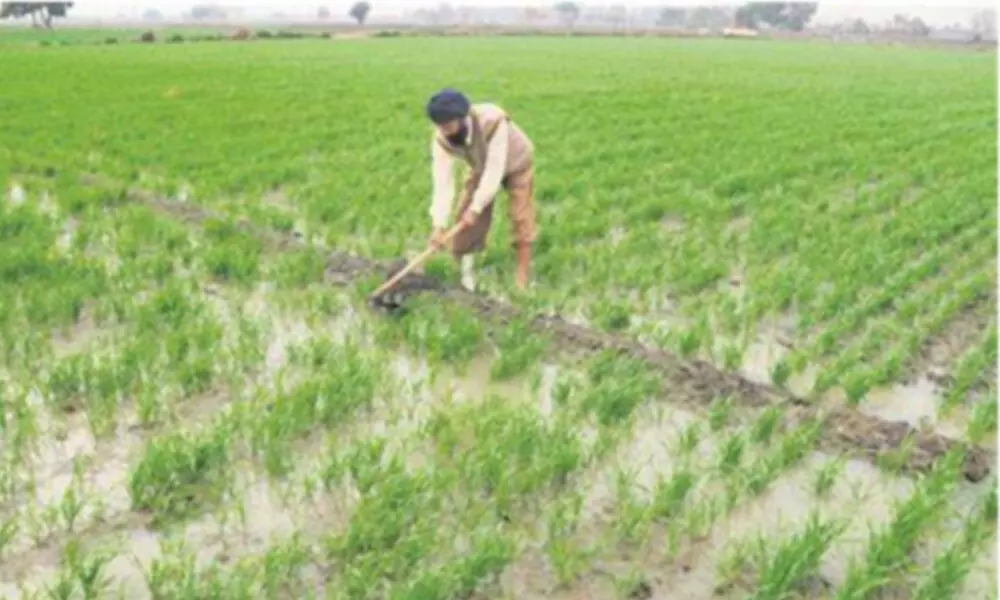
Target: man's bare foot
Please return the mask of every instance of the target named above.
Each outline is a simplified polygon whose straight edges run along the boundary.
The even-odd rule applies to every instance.
[[[462,257],[461,262],[461,284],[468,292],[474,292],[476,287],[476,279],[474,267],[474,260],[472,255],[467,255]]]
[[[531,244],[520,244],[517,249],[518,264],[516,282],[519,289],[523,291],[528,287],[531,258],[531,252],[532,248]]]

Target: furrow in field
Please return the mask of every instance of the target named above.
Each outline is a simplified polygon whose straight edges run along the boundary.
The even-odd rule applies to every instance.
[[[640,358],[664,373],[670,400],[703,407],[719,396],[732,396],[753,407],[764,407],[777,403],[795,406],[797,411],[815,414],[817,409],[790,392],[747,380],[739,375],[722,371],[705,361],[696,360],[686,361],[665,352],[648,348],[632,340],[570,324],[557,316],[536,316],[530,320],[532,330],[551,336],[563,348],[587,351],[611,350]],[[852,443],[862,450],[862,455],[872,460],[884,451],[898,450],[903,443],[913,444],[916,450],[902,465],[906,468],[919,471],[927,469],[934,460],[960,443],[941,435],[924,433],[904,422],[889,422],[877,417],[861,415],[849,409],[836,409],[825,415],[824,440],[840,450],[849,449]],[[466,292],[429,277],[413,276],[408,288],[414,291],[433,291],[471,309],[495,323],[503,325],[523,317],[518,309],[508,304]],[[364,258],[333,253],[326,258],[326,277],[329,283],[348,284],[361,279],[386,273],[389,265]],[[212,217],[211,211],[192,205],[174,202],[133,190],[131,194],[137,199],[193,224],[198,224]],[[970,446],[964,475],[972,481],[978,481],[988,475],[995,460],[995,452],[978,446]],[[278,251],[310,246],[292,236],[280,235],[241,221],[239,228],[258,236]]]

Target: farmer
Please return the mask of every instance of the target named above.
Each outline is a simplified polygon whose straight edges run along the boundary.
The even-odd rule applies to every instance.
[[[455,159],[468,163],[469,169],[457,216],[462,227],[452,241],[451,249],[455,259],[461,263],[461,284],[469,291],[475,290],[474,255],[484,250],[493,215],[493,201],[501,186],[507,191],[512,228],[518,263],[516,282],[521,290],[528,284],[532,245],[537,237],[533,199],[533,143],[503,110],[493,104],[477,104],[473,106],[465,95],[453,89],[445,89],[433,96],[427,106],[427,114],[435,126],[431,145],[433,181],[433,194],[430,212],[433,228],[432,243],[439,248],[444,246],[443,237],[448,224],[455,194],[454,173]]]

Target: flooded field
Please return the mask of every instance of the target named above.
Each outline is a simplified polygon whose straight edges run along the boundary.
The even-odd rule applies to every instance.
[[[867,460],[823,451],[823,423],[813,418],[790,422],[779,406],[720,395],[705,406],[663,386],[662,366],[630,354],[554,352],[553,341],[515,321],[500,329],[463,308],[448,308],[432,297],[410,298],[408,314],[394,318],[369,310],[352,291],[317,283],[300,289],[267,283],[244,286],[209,281],[194,264],[183,277],[163,282],[136,279],[116,317],[102,316],[125,296],[114,293],[85,307],[86,317],[50,337],[6,345],[1,591],[7,597],[101,597],[162,598],[222,594],[226,597],[391,597],[590,598],[827,597],[866,597],[871,584],[883,590],[937,590],[943,577],[960,598],[992,594],[991,558],[993,483],[958,484],[962,456],[952,453],[924,480],[887,470]],[[921,387],[885,394],[886,418],[902,418],[893,394],[917,400]],[[891,573],[912,560],[929,570],[924,578]],[[753,365],[767,354],[757,348],[742,376],[766,384]],[[183,235],[198,248],[209,242],[188,222]],[[885,543],[910,548],[904,556],[875,550]],[[168,228],[170,215],[147,213],[149,221]],[[135,267],[119,255],[118,270]],[[952,564],[973,550],[969,564]],[[943,522],[951,533],[936,537]]]
[[[9,47],[21,114],[0,127],[0,598],[21,599],[549,599],[996,599],[996,322],[995,99],[988,56],[721,41],[564,39],[380,39],[334,43],[318,41]],[[375,311],[366,300],[394,263],[423,250],[428,230],[427,124],[416,116],[434,78],[482,92],[501,81],[517,120],[538,141],[538,240],[531,288],[516,291],[505,215],[480,262],[478,293],[463,291],[453,261],[437,256],[398,288],[402,311]]]

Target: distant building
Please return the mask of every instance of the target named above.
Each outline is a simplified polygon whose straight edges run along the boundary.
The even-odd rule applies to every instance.
[[[981,36],[976,32],[968,29],[960,28],[943,28],[939,29],[932,29],[926,39],[940,42],[961,43],[972,43],[981,41]]]

